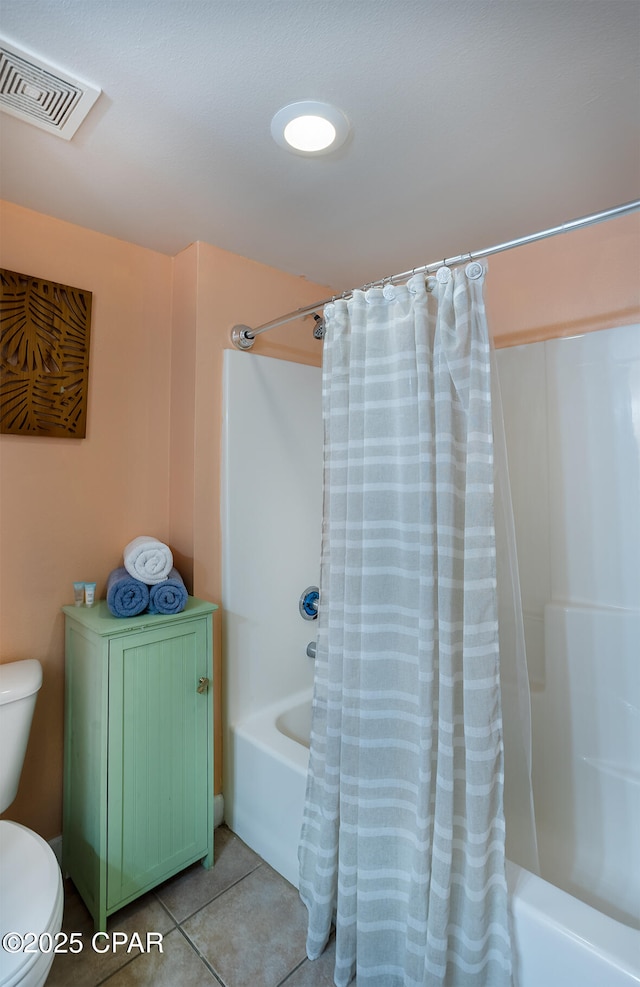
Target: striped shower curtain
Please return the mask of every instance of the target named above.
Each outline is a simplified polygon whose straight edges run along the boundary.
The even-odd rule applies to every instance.
[[[456,271],[442,267],[435,278],[414,277],[405,285],[359,291],[326,307],[323,378],[324,490],[320,599],[310,763],[300,849],[300,892],[309,914],[307,953],[312,960],[324,950],[335,924],[335,985],[345,987],[357,973],[357,987],[505,987],[512,982],[504,856],[503,767],[493,506],[493,462],[489,343],[482,296],[483,268],[476,262]]]

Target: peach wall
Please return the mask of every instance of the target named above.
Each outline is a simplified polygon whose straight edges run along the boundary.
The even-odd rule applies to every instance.
[[[514,345],[640,322],[640,212],[522,246],[488,258],[488,274],[485,288],[486,310],[496,347]]]
[[[88,402],[87,435],[83,440],[0,435],[0,660],[5,661],[36,656],[43,664],[44,682],[38,698],[20,793],[10,809],[10,816],[50,838],[61,832],[61,811],[64,659],[64,624],[60,606],[73,601],[73,580],[97,581],[97,596],[104,596],[108,573],[121,562],[123,546],[138,534],[148,532],[165,539],[168,535],[169,411],[172,259],[2,202],[0,214],[0,266],[93,291]]]
[[[81,440],[0,436],[0,661],[36,656],[43,662],[45,676],[37,707],[20,793],[9,815],[50,838],[61,832],[61,807],[64,647],[61,605],[71,601],[73,579],[95,579],[103,597],[108,572],[120,562],[123,545],[138,533],[153,534],[169,543],[192,593],[219,603],[221,591],[219,497],[222,355],[233,323],[257,325],[331,294],[331,290],[198,242],[173,259],[6,203],[0,203],[0,266],[93,291],[93,305],[87,439]],[[639,321],[640,220],[637,214],[490,257],[486,296],[490,323],[498,347]],[[276,329],[258,338],[253,352],[305,363],[320,364],[322,345],[313,339],[310,319]],[[220,790],[220,736],[216,744],[216,791]],[[218,644],[224,627],[221,613],[215,621]],[[217,685],[223,670],[216,664]]]
[[[327,289],[203,244],[194,244],[175,259],[0,201],[0,266],[93,291],[87,435],[83,441],[0,435],[0,662],[34,656],[42,661],[44,674],[19,793],[7,814],[50,839],[61,831],[64,661],[64,621],[59,607],[73,600],[72,584],[75,579],[96,580],[98,599],[105,596],[107,574],[121,562],[123,546],[137,534],[149,533],[169,543],[191,592],[218,603],[220,596],[219,466],[222,350],[229,345],[228,330],[239,318],[258,324],[327,293]],[[288,327],[276,331],[261,352],[303,362],[320,362],[321,345]],[[216,743],[216,791],[220,791],[220,744]],[[216,619],[218,644],[223,620]]]

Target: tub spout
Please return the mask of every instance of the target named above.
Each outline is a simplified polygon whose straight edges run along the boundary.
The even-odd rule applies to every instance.
[[[316,642],[312,641],[307,645],[306,652],[307,656],[313,659],[317,658],[316,657]]]

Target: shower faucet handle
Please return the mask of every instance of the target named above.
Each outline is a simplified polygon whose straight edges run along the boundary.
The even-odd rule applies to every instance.
[[[316,586],[309,586],[302,594],[299,601],[299,611],[304,620],[309,620],[316,619],[318,615],[319,593],[319,588]]]

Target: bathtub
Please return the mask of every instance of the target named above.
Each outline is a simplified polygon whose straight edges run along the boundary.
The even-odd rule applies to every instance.
[[[629,987],[640,984],[640,933],[600,912],[508,860],[507,877],[510,893],[517,987]],[[236,725],[231,732],[234,799],[228,822],[232,830],[292,884],[298,886],[297,850],[305,795],[311,713],[311,695],[308,690],[288,697]]]

